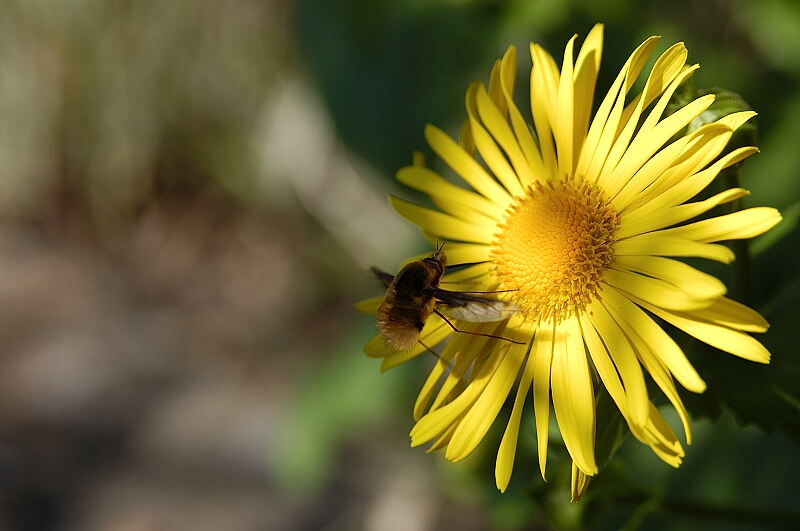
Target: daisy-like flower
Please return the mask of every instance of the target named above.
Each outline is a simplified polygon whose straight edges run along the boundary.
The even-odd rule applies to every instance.
[[[714,95],[705,95],[666,116],[665,109],[675,91],[699,66],[686,64],[687,50],[681,42],[670,47],[655,62],[640,94],[631,93],[659,38],[648,38],[634,51],[592,115],[595,89],[603,43],[603,27],[596,25],[574,58],[575,36],[568,42],[560,71],[554,59],[538,45],[531,45],[530,97],[533,128],[513,99],[516,71],[516,51],[512,46],[493,68],[488,88],[475,82],[466,93],[467,120],[458,143],[433,125],[424,130],[429,146],[471,189],[455,184],[419,163],[397,172],[400,182],[429,195],[437,210],[392,197],[396,210],[433,238],[444,241],[450,263],[470,265],[445,275],[441,283],[448,290],[508,292],[498,294],[520,309],[510,320],[494,323],[454,323],[463,330],[513,339],[523,344],[456,332],[435,314],[427,321],[417,347],[407,351],[391,350],[378,335],[365,348],[368,355],[383,358],[383,370],[404,362],[449,339],[415,402],[412,446],[427,444],[457,462],[476,449],[511,393],[515,395],[512,412],[497,454],[496,484],[504,492],[511,477],[522,415],[532,391],[541,475],[545,477],[551,402],[563,440],[573,461],[572,496],[577,500],[598,468],[595,456],[595,387],[604,386],[626,421],[631,433],[670,465],[679,466],[685,449],[650,398],[645,380],[652,379],[678,412],[687,445],[692,441],[691,421],[674,382],[691,392],[704,392],[706,385],[675,341],[662,328],[663,321],[718,349],[755,362],[768,363],[770,354],[749,332],[765,332],[769,324],[755,311],[726,297],[723,282],[680,261],[681,257],[698,257],[730,264],[735,255],[719,241],[754,237],[770,229],[782,219],[773,208],[752,208],[695,222],[685,223],[717,206],[744,197],[749,192],[735,187],[702,200],[692,201],[724,169],[759,151],[754,147],[742,147],[720,157],[734,131],[756,114],[748,111],[730,114],[678,138],[673,138],[713,103]],[[361,307],[374,310],[380,300],[371,300]]]

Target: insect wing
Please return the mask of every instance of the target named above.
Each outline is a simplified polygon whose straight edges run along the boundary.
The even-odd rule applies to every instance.
[[[384,288],[388,289],[394,279],[394,276],[374,266],[373,265],[370,269],[376,277],[382,284]]]
[[[471,322],[492,322],[501,321],[509,318],[519,311],[518,307],[510,302],[454,292],[440,289],[435,289],[435,297],[447,308],[442,308],[447,315],[455,319]]]
[[[446,314],[454,319],[472,322],[492,322],[501,321],[509,318],[519,311],[514,305],[503,301],[494,301],[492,302],[471,302],[464,306],[454,307],[450,307],[446,310]]]

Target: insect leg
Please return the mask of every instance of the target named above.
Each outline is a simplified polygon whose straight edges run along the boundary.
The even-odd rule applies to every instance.
[[[488,334],[467,331],[458,329],[453,323],[438,310],[434,308],[434,313],[443,319],[455,332],[498,339],[521,345],[526,343],[513,340],[505,337]]]
[[[457,376],[460,380],[466,384],[462,374],[457,371],[452,363],[447,361],[443,359],[441,355],[428,346],[420,340],[417,341],[427,350],[448,367],[451,373]]]

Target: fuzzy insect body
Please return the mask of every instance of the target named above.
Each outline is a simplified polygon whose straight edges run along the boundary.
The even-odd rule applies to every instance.
[[[432,313],[436,313],[456,331],[511,341],[494,335],[466,332],[458,329],[439,311],[440,307],[455,319],[473,322],[492,322],[507,319],[518,310],[513,304],[500,300],[477,296],[462,292],[444,290],[438,287],[446,267],[446,256],[440,247],[431,257],[406,264],[395,277],[373,266],[372,271],[386,288],[386,295],[377,312],[377,324],[380,335],[390,347],[400,350],[409,350],[416,345],[426,322]]]

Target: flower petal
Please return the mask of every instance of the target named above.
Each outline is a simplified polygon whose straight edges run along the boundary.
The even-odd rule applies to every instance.
[[[664,177],[664,184],[669,185],[672,176],[689,175],[696,173],[706,166],[720,155],[737,129],[756,114],[750,110],[731,114],[700,128],[693,133],[694,138],[700,141],[692,143],[692,148],[683,153],[675,166]],[[709,135],[700,134],[704,127],[716,125],[723,126],[728,130],[719,135],[713,134]]]
[[[587,134],[594,98],[595,88],[601,60],[603,47],[603,24],[596,24],[588,34],[579,52],[578,57],[575,63],[574,76],[573,156],[576,163]]]
[[[409,166],[399,170],[396,176],[398,181],[412,188],[427,194],[437,200],[451,202],[469,208],[471,216],[488,216],[495,220],[503,220],[504,213],[498,206],[479,194],[456,185],[446,180],[435,172],[427,168],[418,166]]]
[[[395,209],[404,217],[427,232],[443,239],[488,244],[493,243],[496,226],[493,222],[480,225],[462,220],[441,212],[420,206],[390,195],[390,200]]]
[[[761,333],[766,332],[769,326],[768,322],[756,311],[740,303],[725,297],[720,297],[713,302],[709,307],[690,312],[693,317],[712,322],[719,325],[743,331]]]
[[[503,68],[503,63],[502,58],[494,62],[490,76],[488,93],[492,101],[502,115],[505,115],[507,111],[507,103],[502,92],[503,77],[509,74],[509,72]],[[515,69],[512,73],[515,77]]]
[[[708,344],[731,354],[753,361],[761,363],[769,363],[770,353],[761,343],[746,333],[703,320],[690,313],[673,312],[657,308],[642,301],[636,301],[656,315],[690,335]]]
[[[481,395],[504,359],[508,349],[506,348],[492,355],[482,367],[461,394],[445,405],[432,410],[421,418],[410,431],[411,446],[418,446],[434,439],[447,430],[453,423],[467,412]]]
[[[546,176],[556,175],[557,169],[557,161],[553,138],[554,133],[551,127],[551,116],[554,116],[557,98],[557,89],[559,81],[559,74],[558,69],[551,55],[539,46],[531,43],[530,50],[533,66],[531,71],[530,94],[531,108]]]
[[[687,444],[691,443],[692,435],[691,422],[687,411],[667,370],[651,349],[647,342],[643,340],[640,332],[631,321],[633,315],[626,311],[622,311],[612,303],[612,299],[607,291],[603,303],[623,330],[632,343],[639,359],[645,367],[647,371],[677,411],[684,428]]]
[[[513,469],[523,408],[525,400],[531,387],[534,375],[534,357],[528,356],[522,376],[517,387],[517,391],[511,415],[498,450],[495,471],[496,483],[497,487],[501,492],[505,492],[510,480]],[[529,337],[533,334],[533,329],[529,326],[525,335]]]
[[[611,268],[604,273],[603,280],[608,284],[663,308],[679,310],[690,310],[708,306],[712,302],[704,298],[698,298],[694,294],[688,293],[673,285],[662,280],[619,269]]]
[[[383,295],[362,300],[358,302],[355,306],[357,310],[363,313],[370,315],[376,315],[378,307],[383,303],[384,297]]]
[[[593,364],[597,371],[604,386],[622,414],[626,417],[627,407],[627,403],[623,386],[616,368],[600,337],[585,313],[579,316],[581,328],[581,332],[591,359]]]
[[[608,352],[612,358],[624,386],[627,402],[626,410],[631,424],[642,428],[646,427],[648,412],[647,405],[649,401],[648,395],[641,366],[628,339],[622,331],[619,325],[600,302],[598,299],[587,308],[587,317],[602,339]]]
[[[631,236],[671,226],[704,213],[721,204],[728,203],[749,195],[749,191],[742,188],[732,188],[715,195],[705,200],[676,206],[649,212],[644,209],[640,209],[634,214],[623,215],[620,229],[617,232],[617,237],[621,239]]]
[[[507,110],[507,103],[502,93],[502,77],[508,73],[503,71],[502,60],[497,60],[493,65],[490,75],[489,84],[489,96],[503,115]],[[470,155],[474,155],[476,150],[471,123],[469,116],[464,122],[459,137],[459,143]],[[470,95],[468,90],[467,95],[467,107],[471,106],[470,99]],[[516,73],[514,68],[512,76]]]
[[[569,41],[566,47],[563,59],[561,74],[559,80],[556,107],[556,115],[550,117],[555,137],[558,159],[558,177],[562,178],[572,175],[573,171],[573,124],[574,108],[573,49],[577,35],[574,35]]]
[[[477,225],[489,227],[497,224],[497,220],[489,217],[457,202],[453,201],[450,197],[443,195],[437,195],[435,196],[429,196],[431,200],[438,209],[445,213],[467,222]]]
[[[651,318],[640,308],[629,300],[624,294],[614,289],[610,289],[603,292],[604,304],[611,308],[614,315],[624,319],[650,349],[654,355],[676,378],[686,389],[696,393],[701,393],[706,389],[706,385],[677,343]]]
[[[462,351],[465,343],[471,338],[468,334],[457,334],[449,341],[439,356],[436,364],[431,371],[418,396],[414,407],[413,414],[414,420],[419,420],[424,414],[433,397],[433,395],[440,380],[447,370],[451,369],[447,376],[447,381],[452,379],[457,382],[463,379],[463,372],[456,369],[452,364],[453,358]]]
[[[556,325],[551,373],[554,412],[567,449],[579,469],[587,475],[595,475],[598,470],[595,460],[594,450],[595,420],[594,396],[591,376],[577,318],[572,317]]]
[[[505,184],[506,179],[513,183],[511,187],[505,186],[514,195],[521,195],[523,191],[521,184],[525,186],[534,181],[534,176],[525,156],[508,122],[491,99],[483,86],[478,86],[476,99],[477,109],[481,119],[490,133],[497,141],[513,165],[513,171],[499,151],[493,151],[493,157],[501,159],[494,164],[489,166],[499,175],[494,168],[498,166],[502,171],[514,175],[512,180],[509,176],[502,180]]]
[[[714,180],[721,170],[739,162],[758,152],[756,147],[744,147],[735,150],[721,158],[709,167],[693,175],[687,174],[680,174],[676,183],[667,187],[654,186],[647,190],[642,195],[648,199],[636,201],[630,211],[635,213],[637,209],[644,208],[652,212],[683,203],[696,195],[705,188]]]
[[[658,233],[647,233],[616,242],[615,247],[615,255],[620,256],[639,256],[644,255],[705,258],[728,264],[733,261],[735,256],[728,247],[717,244],[700,243],[687,239],[665,236]]]
[[[663,280],[700,299],[715,299],[725,294],[727,288],[720,280],[713,276],[702,272],[682,262],[662,257],[652,256],[617,256],[615,266],[647,275],[657,279]]]
[[[448,266],[452,266],[464,264],[487,262],[490,258],[492,247],[488,245],[480,244],[473,244],[453,242],[448,242],[445,248]]]
[[[479,193],[497,205],[504,210],[512,199],[508,194],[483,168],[474,158],[440,129],[432,125],[427,125],[425,129],[425,136],[430,146],[453,170]]]
[[[705,243],[736,239],[748,239],[764,233],[779,223],[783,219],[780,213],[776,208],[764,207],[756,207],[739,211],[728,215],[720,216],[673,228],[659,231],[660,234],[672,237],[685,238]]]
[[[453,461],[459,461],[470,455],[482,440],[497,416],[517,378],[526,354],[527,345],[511,344],[506,350],[504,359],[484,390],[464,417],[454,433],[445,453],[446,458]],[[507,328],[506,334],[513,332]]]
[[[621,118],[620,123],[625,124],[615,140],[613,145],[607,156],[597,180],[609,191],[609,195],[613,197],[634,171],[626,171],[626,175],[613,179],[609,178],[628,149],[635,130],[639,125],[639,119],[643,110],[657,95],[662,93],[679,73],[684,64],[688,54],[683,43],[678,43],[671,47],[661,55],[654,65],[646,82],[644,90],[632,111],[630,116]],[[655,140],[658,136],[654,135],[650,136],[649,126],[639,131],[647,138]],[[670,135],[665,137],[661,143],[653,148],[652,152],[656,151],[661,145],[669,139]]]
[[[465,383],[463,378],[458,375],[466,375],[468,370],[475,360],[487,360],[492,353],[495,344],[486,337],[480,336],[472,336],[465,334],[456,334],[466,340],[464,347],[455,354],[455,362],[452,373],[446,378],[430,408],[431,411],[438,408],[447,403],[458,393],[462,391]],[[505,323],[488,326],[484,323],[477,323],[473,324],[461,323],[462,328],[473,332],[497,335],[503,335],[505,328]],[[477,361],[472,370],[472,375],[479,374],[481,364]]]
[[[481,157],[492,172],[512,196],[522,195],[522,189],[519,179],[491,136],[483,126],[478,119],[478,111],[476,103],[476,99],[482,88],[479,83],[473,83],[467,91],[467,111],[470,121],[470,125],[475,145]],[[492,103],[486,94],[487,105]]]
[[[656,445],[665,451],[669,448],[672,452],[674,456],[681,447],[670,427],[671,438],[654,427],[653,420],[648,417],[638,425],[630,420],[627,412],[629,401],[625,394],[619,375],[609,354],[598,334],[588,317],[584,314],[580,318],[582,333],[591,357],[594,366],[597,370],[604,385],[625,419],[632,434],[640,441],[650,446]],[[640,403],[643,414],[647,414],[648,400],[646,394]],[[659,412],[650,404],[649,414],[650,418],[654,413],[660,417]]]
[[[615,139],[619,123],[622,115],[625,97],[644,67],[660,37],[650,37],[641,44],[631,55],[621,70],[596,112],[585,141],[576,168],[576,174],[585,176],[587,180],[594,181],[599,173]]]
[[[571,494],[570,501],[574,503],[579,501],[585,493],[592,477],[582,472],[573,460],[571,470],[572,468],[571,479]]]
[[[678,139],[656,153],[641,167],[612,200],[612,204],[619,211],[625,213],[629,210],[633,210],[644,204],[650,199],[658,195],[654,190],[664,179],[664,175],[670,173],[689,146],[699,143],[701,139],[712,136],[719,136],[730,132],[730,128],[722,123],[706,124],[694,132]],[[646,209],[647,214],[654,210]]]
[[[538,181],[547,179],[541,155],[528,125],[514,101],[514,83],[516,71],[516,49],[512,46],[507,51],[502,60],[501,67],[501,87],[516,138],[524,154],[532,173],[533,178]],[[526,174],[519,174],[520,180],[524,187],[530,186],[531,182],[526,182]]]
[[[676,468],[680,465],[685,454],[682,446],[678,440],[672,428],[665,420],[656,407],[651,403],[649,407],[649,414],[647,430],[658,442],[650,446],[653,451],[665,462]]]
[[[551,367],[553,354],[554,328],[552,322],[539,327],[535,336],[531,355],[533,356],[534,368],[533,395],[539,463],[542,478],[546,480],[546,472],[547,452],[549,436],[550,386]]]
[[[436,441],[435,441],[426,449],[426,453],[430,453],[444,448],[448,445],[452,437],[452,435],[455,431],[461,418],[463,418],[463,414],[455,420],[439,437]]]
[[[620,191],[654,154],[660,150],[668,140],[687,125],[697,116],[707,109],[714,100],[713,96],[705,96],[693,101],[656,124],[649,125],[651,120],[654,116],[660,117],[670,98],[680,83],[694,71],[688,68],[675,79],[639,130],[619,162],[607,175],[605,179],[601,176],[600,180],[611,197],[616,196]]]
[[[463,122],[459,132],[457,145],[465,151],[470,157],[474,156],[476,149],[473,138],[469,119],[467,118]]]

